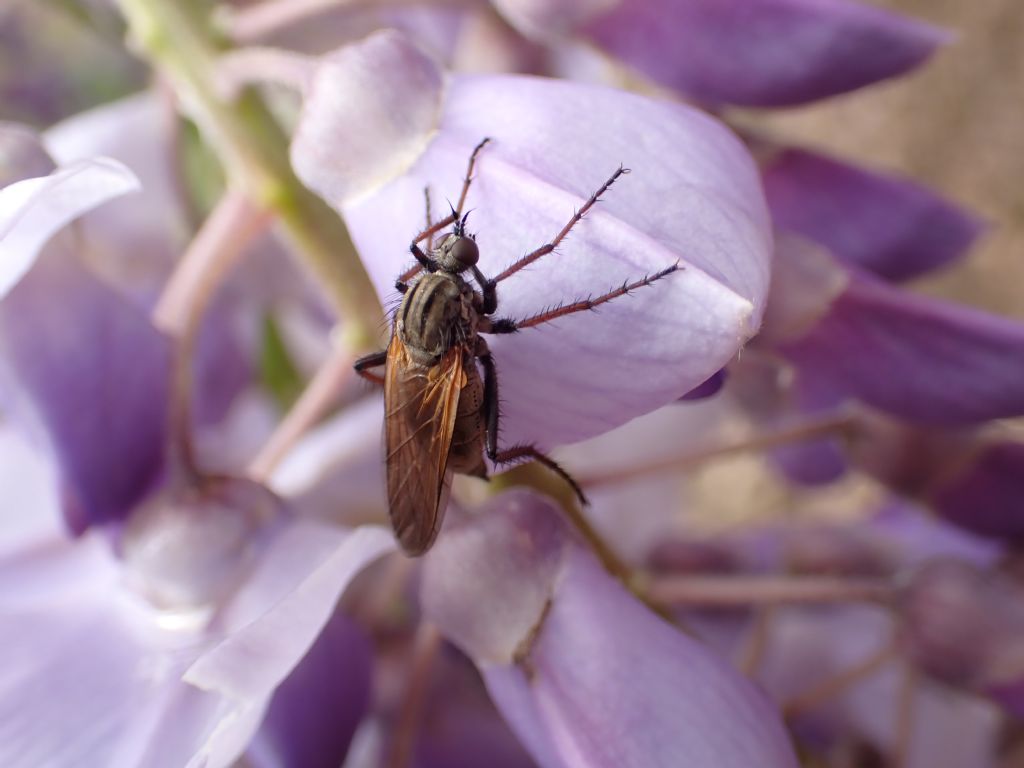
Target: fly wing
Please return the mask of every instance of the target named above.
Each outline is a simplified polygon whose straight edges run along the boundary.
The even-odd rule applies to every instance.
[[[388,499],[391,519],[397,537],[406,553],[415,556],[423,553],[431,546],[441,526],[450,479],[447,467],[461,391],[467,382],[463,367],[463,350],[457,346],[448,352],[436,366],[422,366],[412,361],[404,344],[395,335],[389,344],[385,378],[385,437]]]

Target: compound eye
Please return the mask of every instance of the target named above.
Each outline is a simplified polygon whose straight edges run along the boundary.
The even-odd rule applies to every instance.
[[[473,266],[478,262],[479,254],[478,247],[474,240],[468,237],[459,237],[452,246],[450,251],[452,258],[461,264],[467,267]]]

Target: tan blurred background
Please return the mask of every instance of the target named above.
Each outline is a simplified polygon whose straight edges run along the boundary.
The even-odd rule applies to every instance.
[[[990,227],[963,263],[918,283],[925,290],[1008,315],[1024,318],[1024,0],[873,0],[877,4],[951,29],[958,37],[915,73],[809,107],[766,114],[757,119],[786,139],[816,146],[875,168],[902,172],[936,189],[987,219]]]

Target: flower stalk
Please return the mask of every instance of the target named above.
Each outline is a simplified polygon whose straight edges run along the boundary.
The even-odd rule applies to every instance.
[[[170,408],[170,446],[173,466],[191,475],[196,473],[192,444],[190,408],[193,350],[203,314],[210,300],[226,276],[240,259],[249,243],[264,230],[269,221],[265,209],[254,207],[244,194],[229,190],[216,206],[188,247],[170,278],[152,313],[153,324],[171,337],[175,346],[172,367],[172,390]]]
[[[213,32],[205,6],[191,1],[178,3],[172,0],[118,0],[136,46],[171,83],[183,106],[189,111],[221,159],[230,187],[244,192],[255,206],[266,208],[277,217],[301,260],[317,279],[348,326],[347,336],[356,352],[373,347],[384,315],[375,291],[358,258],[347,229],[338,214],[299,181],[291,167],[288,154],[288,139],[259,95],[249,88],[228,102],[216,91],[214,73],[216,62],[226,44]]]

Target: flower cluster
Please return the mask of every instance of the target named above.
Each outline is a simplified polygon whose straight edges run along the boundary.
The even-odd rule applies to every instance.
[[[0,126],[0,615],[9,673],[0,677],[0,764],[12,766],[461,766],[793,768],[799,765],[1007,766],[1024,712],[1024,588],[1017,552],[1024,535],[1024,450],[1011,420],[1024,415],[1024,324],[915,293],[906,282],[960,261],[984,227],[979,219],[911,180],[854,166],[735,121],[739,109],[793,107],[905,74],[950,38],[943,30],[848,0],[512,0],[361,4],[289,0],[209,6],[164,0],[119,0],[117,9],[82,4],[79,35],[104,41],[77,74],[29,60],[21,98]],[[354,375],[354,360],[385,345],[412,239],[450,211],[474,233],[483,281],[496,277],[500,317],[523,319],[677,268],[598,307],[488,339],[500,387],[500,444],[552,451],[590,499],[583,506],[563,479],[538,464],[487,464],[491,482],[456,477],[438,543],[419,560],[402,554],[387,523],[382,395]],[[55,119],[103,90],[74,85],[89,74],[135,88],[145,65],[161,84]],[[0,20],[0,38],[31,46],[41,11],[25,9]],[[715,498],[748,490],[738,520],[716,520]],[[568,226],[556,248],[504,280],[508,267]],[[629,169],[589,207],[586,201],[621,165]]]

